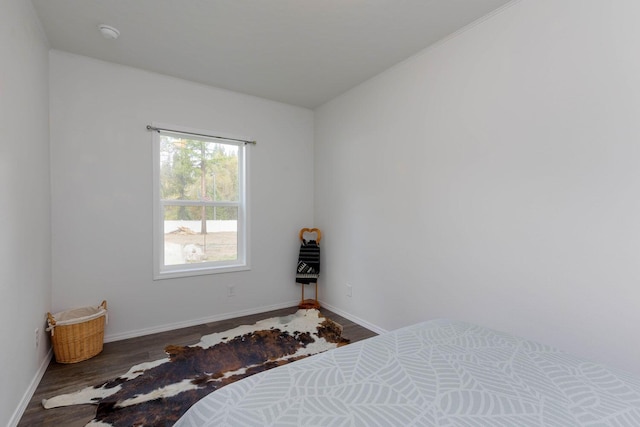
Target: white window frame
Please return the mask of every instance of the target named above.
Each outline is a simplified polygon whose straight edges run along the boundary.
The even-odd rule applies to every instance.
[[[160,197],[160,133],[152,130],[153,162],[153,263],[154,267],[153,276],[154,280],[215,274],[250,270],[249,229],[249,166],[249,151],[244,143],[234,140],[251,140],[250,138],[208,130],[189,128],[182,126],[156,123],[152,123],[153,127],[176,130],[173,132],[162,131],[163,134],[172,134],[180,136],[181,132],[202,135],[216,135],[218,138],[209,138],[201,136],[185,135],[191,138],[205,141],[218,142],[238,146],[238,164],[239,170],[238,177],[239,199],[237,203],[196,201],[163,201]],[[238,255],[236,260],[174,265],[164,265],[164,205],[204,206],[238,206],[238,212],[237,236],[238,242]]]

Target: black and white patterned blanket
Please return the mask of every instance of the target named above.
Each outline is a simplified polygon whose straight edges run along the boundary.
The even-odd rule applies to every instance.
[[[297,267],[296,282],[304,284],[313,283],[317,282],[320,271],[320,248],[318,243],[314,240],[308,240],[310,241],[303,240],[300,249]]]

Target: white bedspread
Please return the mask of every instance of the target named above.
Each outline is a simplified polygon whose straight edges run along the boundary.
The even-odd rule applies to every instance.
[[[221,388],[194,405],[177,423],[177,427],[228,426],[559,426],[640,426],[640,379],[561,352],[551,347],[466,323],[444,320],[435,320],[404,328],[261,373]]]

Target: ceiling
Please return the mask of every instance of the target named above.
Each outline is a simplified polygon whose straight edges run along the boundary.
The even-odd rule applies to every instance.
[[[52,48],[151,71],[277,101],[309,108],[315,108],[505,4],[510,0],[32,0]],[[121,31],[118,40],[105,40],[97,29],[99,24],[108,24]]]

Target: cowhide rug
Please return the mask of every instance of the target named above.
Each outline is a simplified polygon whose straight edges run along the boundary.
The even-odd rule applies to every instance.
[[[225,385],[256,373],[346,344],[348,340],[341,337],[342,327],[336,323],[321,316],[318,310],[307,310],[299,310],[293,315],[262,320],[253,325],[240,326],[225,332],[203,336],[199,343],[191,346],[168,346],[165,350],[168,356],[162,359],[133,366],[126,374],[102,384],[43,400],[43,407],[50,408],[79,404],[98,404],[96,417],[86,426],[172,426],[189,407],[206,395]]]

